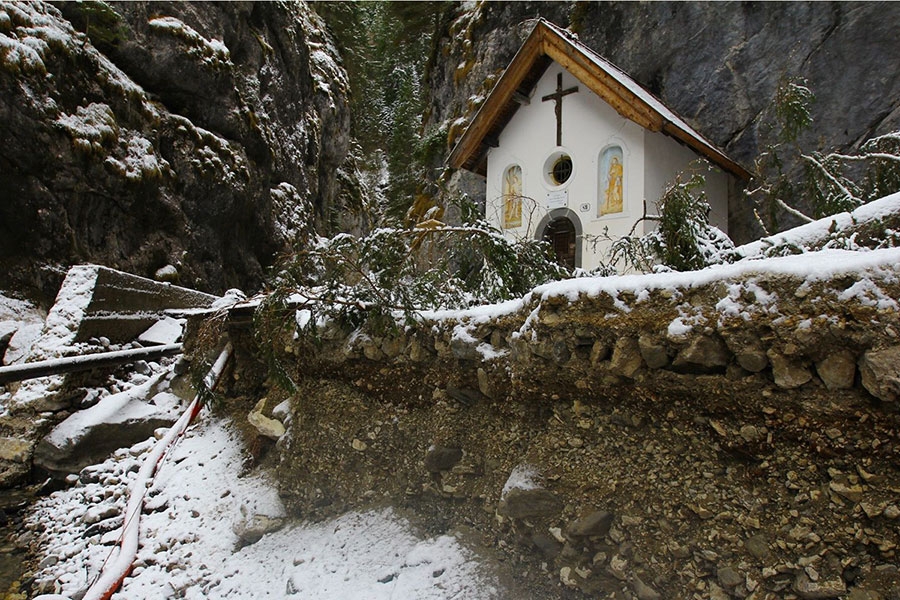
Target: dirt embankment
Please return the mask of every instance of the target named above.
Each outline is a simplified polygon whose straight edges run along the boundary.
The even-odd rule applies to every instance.
[[[473,530],[539,597],[690,598],[895,598],[900,592],[896,553],[900,537],[900,421],[896,392],[898,312],[893,300],[900,292],[891,269],[874,268],[820,281],[788,273],[747,274],[632,294],[627,290],[534,294],[518,307],[489,319],[460,315],[379,337],[328,331],[317,346],[293,339],[271,341],[300,387],[292,394],[262,387],[264,373],[249,337],[240,338],[231,402],[240,419],[265,395],[256,410],[264,415],[287,399],[286,434],[276,443],[259,438],[259,461],[276,473],[286,503],[299,517],[320,518],[359,506],[389,503],[415,511],[436,531]]]

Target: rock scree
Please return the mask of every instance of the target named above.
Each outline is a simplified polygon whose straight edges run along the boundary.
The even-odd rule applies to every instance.
[[[801,266],[824,256],[780,258],[758,273],[752,263],[694,273],[599,280],[564,282],[537,289],[521,302],[484,310],[423,316],[421,322],[378,337],[326,326],[315,344],[291,336],[269,341],[298,387],[293,394],[266,383],[267,368],[257,362],[253,337],[232,329],[237,355],[227,406],[244,420],[262,394],[267,407],[289,403],[286,431],[273,445],[247,424],[248,441],[258,440],[257,464],[273,470],[290,514],[315,520],[361,506],[391,504],[419,513],[435,532],[472,526],[510,562],[534,591],[549,597],[682,598],[801,598],[888,597],[900,591],[896,557],[900,520],[900,413],[894,394],[898,363],[885,360],[900,346],[894,250],[868,253],[869,265],[838,266],[837,253],[827,260],[835,266],[828,277],[811,276]]]

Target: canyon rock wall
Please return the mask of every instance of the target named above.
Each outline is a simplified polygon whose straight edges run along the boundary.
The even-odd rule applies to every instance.
[[[810,106],[814,124],[797,140],[804,151],[853,149],[871,136],[900,129],[900,70],[897,57],[888,51],[900,34],[900,7],[887,3],[746,3],[489,2],[461,7],[443,32],[437,64],[429,73],[428,87],[430,98],[425,128],[445,128],[451,147],[530,31],[530,19],[539,15],[579,34],[579,39],[628,73],[732,157],[749,168],[766,146],[779,142],[772,105],[778,84],[790,77],[805,77],[817,100]],[[739,244],[759,236],[750,213],[736,206],[734,237]],[[787,172],[800,165],[786,164]]]
[[[348,84],[335,50],[317,17],[305,3],[58,3],[4,3],[0,4],[0,252],[3,263],[0,284],[7,289],[32,290],[52,299],[68,264],[95,262],[152,278],[160,268],[181,284],[220,294],[230,287],[257,290],[276,253],[289,249],[313,222],[325,229],[360,201],[353,194],[357,174],[348,156],[349,134]]]

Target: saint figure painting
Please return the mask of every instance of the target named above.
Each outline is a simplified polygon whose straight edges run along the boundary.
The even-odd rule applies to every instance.
[[[518,165],[512,165],[505,171],[503,183],[504,208],[503,221],[504,228],[514,228],[522,226],[522,168]]]
[[[623,212],[623,178],[624,170],[622,149],[618,146],[611,146],[602,152],[600,164],[600,191],[601,201],[598,211],[598,216]]]

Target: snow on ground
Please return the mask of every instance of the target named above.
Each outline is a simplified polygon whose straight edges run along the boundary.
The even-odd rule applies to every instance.
[[[7,365],[21,361],[39,335],[43,326],[45,315],[30,302],[9,297],[0,291],[0,339],[8,334],[13,333],[2,362]]]
[[[232,529],[235,524],[258,515],[283,517],[283,509],[273,485],[258,475],[242,475],[242,449],[237,437],[224,420],[201,413],[201,423],[193,427],[164,461],[150,490],[141,523],[141,542],[135,568],[113,599],[234,598],[401,599],[496,598],[496,584],[480,570],[475,555],[452,536],[421,539],[408,522],[388,509],[349,514],[319,524],[295,523],[262,537],[261,541],[238,549],[238,537]],[[106,557],[115,555],[113,544],[118,537],[127,490],[153,443],[152,439],[120,451],[104,463],[84,470],[77,484],[37,502],[27,525],[39,535],[45,553],[35,580],[41,593],[59,593],[72,598],[97,576]]]
[[[749,258],[757,258],[762,257],[767,249],[779,246],[791,246],[797,248],[806,247],[813,243],[828,239],[829,232],[838,232],[857,224],[875,222],[880,221],[892,215],[900,214],[900,191],[870,202],[859,207],[851,212],[841,212],[755,241],[736,248],[737,254]],[[860,248],[861,252],[866,248]]]

